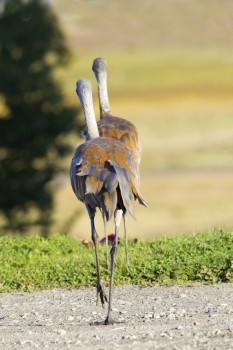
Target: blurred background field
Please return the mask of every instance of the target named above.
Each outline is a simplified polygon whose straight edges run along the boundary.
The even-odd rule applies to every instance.
[[[136,211],[137,221],[129,220],[129,236],[152,240],[156,236],[179,233],[189,233],[215,227],[231,227],[233,223],[233,112],[233,63],[232,36],[233,24],[230,17],[233,5],[230,1],[171,1],[68,1],[70,2],[53,1],[55,11],[60,19],[74,53],[68,70],[57,70],[57,77],[62,83],[68,101],[75,104],[79,103],[75,94],[75,80],[86,76],[93,84],[95,108],[97,117],[99,116],[96,83],[91,68],[93,58],[101,56],[106,59],[108,66],[108,82],[110,103],[113,114],[125,117],[137,125],[141,138],[143,152],[141,166],[141,186],[142,192],[149,202],[149,210],[137,205]],[[61,231],[62,223],[70,224],[69,231],[72,235],[80,237],[89,237],[89,221],[82,204],[78,203],[69,187],[68,175],[56,196],[55,231]],[[99,217],[97,229],[102,232],[101,218]]]
[[[72,54],[69,66],[56,68],[55,77],[62,87],[67,106],[80,106],[75,91],[75,83],[79,78],[86,77],[92,82],[96,116],[99,117],[96,82],[91,68],[94,57],[104,57],[107,62],[109,95],[111,110],[114,115],[125,117],[137,125],[142,142],[141,182],[141,190],[149,205],[149,209],[136,205],[136,222],[129,218],[129,238],[150,239],[161,236],[179,233],[190,233],[217,227],[232,227],[233,223],[233,52],[233,23],[232,19],[233,3],[229,0],[166,0],[162,1],[138,0],[88,0],[54,0],[49,2],[58,18]],[[64,232],[80,239],[90,237],[89,220],[84,207],[74,196],[69,181],[68,169],[72,155],[64,161],[68,173],[60,174],[54,179],[52,186],[55,200],[55,208],[51,232]],[[76,135],[71,135],[69,140],[75,148],[82,140],[78,131]],[[97,219],[97,230],[102,238],[103,232],[101,214]],[[111,232],[114,225],[109,225]]]

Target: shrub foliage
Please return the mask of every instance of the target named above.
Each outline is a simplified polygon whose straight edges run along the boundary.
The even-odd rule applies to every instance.
[[[69,56],[65,41],[56,18],[48,4],[38,0],[27,1],[19,0],[7,0],[0,14],[0,142],[0,197],[1,233],[26,233],[32,225],[39,224],[43,229],[43,235],[48,233],[53,205],[53,199],[48,184],[61,168],[61,160],[70,150],[66,137],[73,129],[78,130],[79,126],[76,118],[77,110],[65,106],[61,90],[52,75],[54,67],[59,64],[65,64]]]

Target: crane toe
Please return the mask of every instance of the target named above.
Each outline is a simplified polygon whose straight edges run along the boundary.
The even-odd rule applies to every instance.
[[[101,304],[104,309],[104,304],[108,302],[108,299],[105,293],[103,286],[101,282],[97,281],[97,287],[96,285],[97,291],[97,304],[98,304],[100,299],[101,303]]]

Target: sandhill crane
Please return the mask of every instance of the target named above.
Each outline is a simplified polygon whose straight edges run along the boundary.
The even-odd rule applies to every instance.
[[[113,323],[111,316],[112,298],[112,290],[114,271],[118,242],[118,231],[121,217],[119,210],[123,210],[124,215],[127,211],[134,218],[134,203],[137,198],[139,203],[146,206],[146,203],[141,194],[139,188],[139,174],[137,161],[135,155],[126,145],[119,141],[111,138],[99,137],[93,106],[92,95],[92,88],[90,82],[86,79],[80,79],[76,85],[76,91],[79,97],[83,110],[87,128],[87,141],[76,148],[71,164],[70,171],[71,184],[74,192],[78,199],[85,204],[90,219],[92,239],[94,243],[95,249],[97,276],[97,302],[100,297],[103,307],[107,299],[101,280],[98,250],[98,235],[96,231],[94,221],[96,208],[100,209],[108,222],[114,215],[115,229],[115,240],[111,250],[111,269],[109,289],[108,312],[104,324],[108,324]]]
[[[125,119],[119,117],[113,116],[110,110],[108,95],[107,82],[107,73],[106,62],[103,57],[94,59],[92,69],[95,75],[97,82],[98,86],[98,90],[100,113],[100,119],[97,124],[100,136],[113,138],[122,142],[126,144],[135,154],[138,164],[140,163],[141,155],[141,146],[137,129],[135,125],[129,121]],[[124,226],[125,243],[126,255],[126,261],[129,265],[128,247],[127,226],[126,224],[127,216],[123,214]],[[108,247],[107,245],[108,241],[106,238],[106,263],[108,267]],[[104,222],[105,230],[105,237],[107,236],[106,231],[106,222]],[[121,214],[118,215],[122,215],[122,211]]]
[[[130,149],[134,152],[136,157],[139,165],[141,158],[141,144],[139,138],[138,131],[135,125],[131,122],[123,118],[117,116],[113,116],[110,110],[107,85],[107,72],[106,61],[102,58],[95,58],[93,62],[92,69],[95,75],[97,81],[98,87],[99,104],[100,112],[100,119],[97,123],[100,136],[103,137],[110,137],[120,141],[128,145]]]

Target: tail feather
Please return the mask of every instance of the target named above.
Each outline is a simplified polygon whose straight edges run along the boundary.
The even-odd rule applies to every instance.
[[[128,171],[120,166],[116,162],[112,161],[108,161],[115,170],[117,175],[118,181],[119,182],[120,192],[125,208],[134,219],[135,219],[134,210],[134,202],[135,204],[134,196],[129,184],[130,180],[130,175]]]
[[[141,191],[137,191],[137,192],[136,196],[140,204],[146,206],[144,207],[148,207],[148,203],[147,202],[143,197],[140,192]]]

